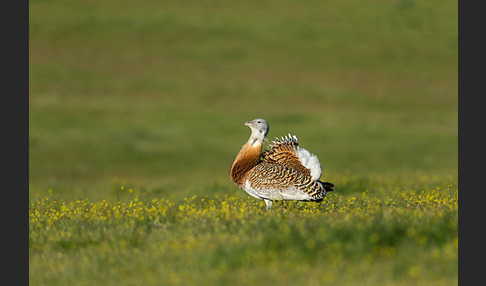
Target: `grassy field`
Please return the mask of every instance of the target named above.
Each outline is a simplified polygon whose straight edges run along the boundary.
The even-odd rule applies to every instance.
[[[315,285],[457,285],[457,184],[458,145],[457,90],[457,2],[451,1],[291,1],[245,1],[240,3],[216,1],[29,1],[29,279],[32,285],[161,285],[294,284]],[[319,156],[324,168],[322,179],[335,183],[335,190],[320,204],[285,203],[275,204],[271,213],[263,212],[265,206],[234,186],[227,174],[234,158],[251,133],[242,123],[259,116],[270,123],[269,139],[289,133],[297,135],[302,146]]]
[[[457,186],[450,185],[421,191],[396,191],[387,195],[364,192],[350,196],[337,194],[322,204],[313,204],[286,202],[277,204],[272,212],[266,212],[259,201],[231,197],[215,198],[194,196],[178,203],[165,199],[149,199],[132,193],[133,197],[128,201],[113,200],[94,202],[87,200],[66,201],[50,197],[32,202],[30,208],[31,283],[47,285],[97,284],[120,285],[264,285],[280,283],[287,285],[423,285],[427,284],[446,285],[456,284],[458,238],[457,225]]]

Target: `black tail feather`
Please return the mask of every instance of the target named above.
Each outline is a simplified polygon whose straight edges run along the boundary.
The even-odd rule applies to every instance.
[[[321,182],[320,180],[320,182],[325,190],[326,192],[330,192],[333,191],[334,184],[333,184],[329,182]]]

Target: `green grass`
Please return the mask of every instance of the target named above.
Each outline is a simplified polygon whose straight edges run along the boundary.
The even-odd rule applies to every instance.
[[[174,203],[173,217],[165,222],[166,228],[159,228],[153,221],[136,219],[134,227],[126,217],[102,223],[65,219],[46,230],[47,216],[40,226],[30,221],[30,281],[33,285],[94,284],[154,284],[222,284],[249,283],[320,284],[326,281],[348,286],[361,282],[368,285],[457,284],[457,248],[457,209],[433,205],[425,209],[419,206],[386,206],[386,200],[399,200],[401,193],[444,192],[443,196],[457,198],[458,131],[457,104],[457,3],[452,1],[305,1],[246,1],[239,3],[204,1],[29,1],[29,212],[48,197],[52,204],[86,202],[99,205],[104,199],[111,207],[137,198],[149,206],[153,199]],[[251,133],[242,123],[261,116],[270,123],[269,139],[289,133],[297,135],[302,146],[318,156],[324,168],[323,179],[335,183],[335,191],[320,205],[276,204],[272,213],[262,213],[262,205],[232,184],[228,174],[232,161]],[[201,212],[211,207],[198,202],[204,197],[217,208],[209,213],[217,216],[179,218],[179,205],[188,205]],[[377,210],[368,216],[366,210],[354,210],[348,199],[364,194]],[[424,244],[406,238],[409,227],[428,238]],[[391,242],[368,240],[372,232],[391,236]],[[304,240],[316,233],[324,233],[309,250]],[[347,209],[340,214],[328,208],[334,203]],[[237,208],[243,203],[249,206],[242,219]],[[68,228],[74,230],[69,238],[62,237]],[[392,256],[385,252],[388,246],[396,250]],[[167,247],[179,241],[182,248]],[[223,209],[223,202],[230,204],[227,211]],[[229,217],[216,219],[225,212]],[[376,205],[371,198],[382,201]],[[279,252],[280,246],[289,252]]]
[[[146,285],[174,284],[179,285],[245,285],[252,284],[319,285],[330,283],[337,285],[359,284],[364,285],[386,285],[428,284],[453,285],[457,283],[458,199],[457,184],[425,190],[397,190],[392,193],[366,192],[357,195],[335,194],[329,196],[324,203],[314,204],[288,202],[277,203],[271,212],[266,212],[262,202],[246,198],[226,197],[214,199],[194,196],[179,202],[155,199],[149,200],[132,189],[120,189],[131,199],[94,202],[87,200],[67,201],[50,197],[32,202],[29,209],[30,233],[30,281],[34,284],[62,285],[79,283],[86,284],[130,285],[142,283]]]

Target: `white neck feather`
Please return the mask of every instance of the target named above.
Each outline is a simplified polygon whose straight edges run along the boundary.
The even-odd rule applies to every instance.
[[[247,142],[248,145],[254,147],[255,147],[258,145],[263,145],[263,143],[265,138],[265,134],[255,130],[252,130],[252,132],[248,141]]]

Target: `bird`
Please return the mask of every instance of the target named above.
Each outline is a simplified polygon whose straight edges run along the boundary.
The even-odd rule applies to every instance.
[[[270,211],[274,201],[288,200],[321,202],[326,196],[328,192],[333,191],[334,184],[321,181],[322,168],[317,156],[300,146],[297,137],[289,134],[281,138],[277,138],[268,145],[269,149],[263,149],[263,144],[267,139],[269,128],[268,122],[260,117],[243,123],[251,129],[251,134],[248,140],[242,147],[232,164],[229,172],[232,181],[241,189],[247,192],[250,196],[264,201],[266,205],[266,210]]]

